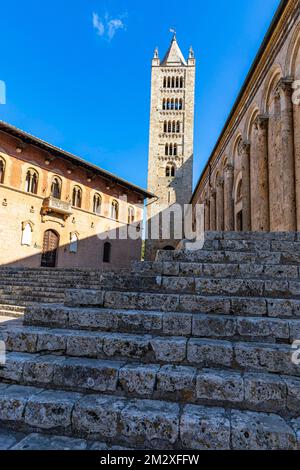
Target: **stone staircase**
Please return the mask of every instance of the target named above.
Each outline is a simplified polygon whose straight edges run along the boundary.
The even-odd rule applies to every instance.
[[[64,303],[36,304],[25,308],[24,318],[1,323],[0,332],[8,351],[6,364],[0,368],[0,426],[12,432],[51,434],[55,442],[63,436],[111,448],[115,446],[140,449],[300,449],[300,366],[292,362],[292,343],[300,338],[300,234],[208,233],[202,251],[159,252],[154,263],[134,263],[130,274],[98,274],[98,279],[85,290],[84,285],[66,291]]]
[[[20,268],[8,268],[0,267],[0,315],[13,316],[17,317],[23,314],[26,307],[38,303],[58,303],[64,301],[64,293],[66,289],[73,288],[89,288],[98,287],[102,272],[90,269],[56,269],[38,268],[34,269]]]

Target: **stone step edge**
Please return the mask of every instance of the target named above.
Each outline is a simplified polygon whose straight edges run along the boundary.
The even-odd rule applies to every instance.
[[[8,353],[6,366],[0,366],[0,376],[3,383],[39,387],[47,389],[79,392],[87,394],[92,393],[109,393],[115,396],[140,399],[163,400],[185,404],[232,407],[237,409],[264,412],[275,412],[282,416],[291,418],[299,416],[300,397],[300,379],[292,376],[258,372],[240,372],[234,369],[221,369],[188,367],[153,364],[144,365],[137,363],[118,362],[94,359],[70,358],[66,356],[53,356],[31,353]],[[47,378],[43,379],[46,372]]]
[[[299,446],[298,420],[285,420],[277,414],[270,414],[194,405],[185,405],[181,407],[177,404],[164,401],[158,402],[147,400],[126,399],[107,395],[83,395],[78,393],[53,391],[30,387],[13,385],[1,388],[0,405],[0,424],[4,425],[9,423],[11,428],[39,432],[46,429],[48,433],[69,435],[103,441],[109,443],[132,446],[136,448],[169,449],[257,449],[296,450]]]
[[[257,338],[264,338],[284,341],[288,344],[298,339],[298,330],[300,335],[300,318],[278,318],[259,316],[230,315],[170,312],[163,313],[158,311],[151,312],[147,311],[140,311],[86,308],[54,307],[38,307],[24,314],[24,326],[33,327],[55,328],[72,331],[96,331],[106,333],[151,334],[157,336],[175,336],[182,337],[219,339],[242,338],[246,339],[255,336],[249,333],[244,334],[238,329],[243,327],[243,321],[250,329],[252,321],[253,328],[257,325],[265,324],[270,325],[270,334],[257,334]],[[202,334],[201,329],[205,327],[207,332],[209,328],[224,328],[224,334]],[[276,335],[276,328],[283,327],[282,333]]]
[[[130,298],[134,305],[127,306],[129,310],[139,310],[154,311],[160,308],[162,312],[174,311],[190,313],[191,312],[198,312],[207,313],[211,312],[212,307],[206,308],[198,306],[200,302],[213,303],[218,306],[213,309],[217,314],[222,309],[222,314],[228,314],[235,311],[238,305],[244,306],[243,315],[248,311],[245,306],[251,309],[258,309],[262,317],[274,311],[273,315],[279,316],[278,309],[286,306],[286,310],[290,310],[289,316],[300,316],[300,300],[296,299],[276,297],[264,297],[250,296],[246,297],[241,295],[232,296],[226,295],[216,295],[194,294],[185,293],[181,294],[155,293],[109,290],[79,290],[69,289],[65,291],[65,298],[64,305],[71,307],[101,307],[115,309],[126,308],[124,302]],[[157,302],[156,305],[151,305],[154,298]],[[119,296],[119,302],[123,305],[118,305],[116,301]],[[224,306],[220,307],[223,302]],[[149,304],[149,297],[151,301]]]

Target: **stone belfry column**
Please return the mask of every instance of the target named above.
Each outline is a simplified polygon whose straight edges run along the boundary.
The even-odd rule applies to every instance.
[[[254,126],[256,134],[255,139],[255,143],[254,156],[256,171],[254,176],[256,180],[255,189],[252,200],[253,204],[253,212],[252,229],[255,231],[269,231],[270,229],[269,191],[269,181],[268,158],[268,126],[269,120],[267,116],[259,115],[254,122]]]
[[[216,231],[216,191],[213,189],[211,189],[210,194],[210,230],[212,231]]]
[[[205,199],[204,204],[204,210],[205,228],[205,232],[210,231],[210,211],[209,200],[207,199]]]
[[[283,203],[284,231],[296,231],[296,205],[295,200],[296,196],[295,185],[295,172],[293,122],[293,112],[292,95],[293,91],[292,87],[293,79],[281,79],[276,90],[280,97],[281,115],[281,143],[282,165],[282,172],[283,192],[282,190]]]
[[[242,208],[243,214],[243,225],[242,230],[248,232],[246,231],[251,231],[251,195],[250,190],[251,192],[250,185],[250,144],[247,142],[242,142],[239,149],[241,157],[242,167],[242,198],[243,210]]]
[[[225,169],[224,176],[224,231],[234,231],[234,207],[232,195],[233,193],[234,170],[232,165],[228,164]]]
[[[219,176],[216,181],[216,230],[219,231],[223,231],[224,229],[224,180],[223,178]]]

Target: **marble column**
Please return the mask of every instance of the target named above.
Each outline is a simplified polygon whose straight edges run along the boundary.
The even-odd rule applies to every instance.
[[[205,226],[205,232],[210,231],[210,207],[209,200],[207,199],[205,199],[204,204],[204,215],[205,223],[204,228]]]
[[[253,178],[255,178],[254,191],[252,197],[253,208],[252,215],[252,227],[253,231],[270,231],[270,219],[269,196],[269,180],[268,157],[268,126],[269,120],[267,116],[259,115],[254,122],[255,136],[255,142],[253,152],[253,163],[254,169],[253,174]]]
[[[293,89],[292,88],[293,80],[284,78],[280,80],[278,87],[276,91],[280,97],[281,119],[281,143],[282,165],[282,188],[284,227],[284,231],[296,231],[296,205],[295,170],[294,147],[293,109],[292,98]]]
[[[234,231],[234,210],[233,191],[234,173],[234,169],[232,165],[228,164],[225,169],[224,174],[224,231]]]
[[[243,221],[243,225],[242,230],[248,232],[246,231],[251,231],[251,198],[250,175],[250,144],[247,142],[242,142],[239,149],[241,157],[242,169],[242,201]]]
[[[215,189],[211,189],[210,194],[210,230],[212,231],[216,231],[216,193]]]
[[[219,231],[223,231],[224,229],[224,180],[222,177],[218,177],[216,183],[216,230]]]

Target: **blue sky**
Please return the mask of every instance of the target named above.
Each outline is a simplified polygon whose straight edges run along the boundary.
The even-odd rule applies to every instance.
[[[0,43],[1,47],[0,80],[4,80],[7,88],[7,105],[0,105],[0,118],[60,147],[72,152],[136,184],[146,187],[147,170],[150,90],[150,66],[154,48],[158,46],[162,58],[171,40],[170,27],[176,27],[178,41],[183,53],[187,56],[189,46],[193,45],[197,61],[194,182],[196,182],[217,139],[279,3],[279,0],[215,0],[211,3],[204,0],[72,0],[54,0],[50,2],[10,0],[1,5]]]

